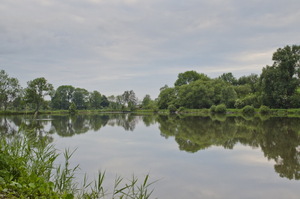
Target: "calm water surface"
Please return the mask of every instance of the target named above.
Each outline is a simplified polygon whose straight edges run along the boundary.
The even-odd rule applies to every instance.
[[[112,185],[116,175],[130,179],[133,174],[141,179],[148,174],[153,181],[158,180],[154,185],[153,198],[167,199],[220,198],[273,198],[300,198],[300,118],[271,118],[270,119],[233,117],[165,116],[152,115],[142,116],[123,114],[110,114],[108,115],[82,116],[42,116],[37,120],[33,120],[28,117],[15,117],[0,118],[0,126],[2,135],[14,136],[20,124],[24,123],[28,126],[33,126],[37,128],[37,136],[46,136],[61,152],[66,148],[76,151],[71,161],[74,165],[79,164],[81,169],[77,177],[81,178],[86,172],[92,180],[99,170],[106,171],[106,180],[107,186]]]

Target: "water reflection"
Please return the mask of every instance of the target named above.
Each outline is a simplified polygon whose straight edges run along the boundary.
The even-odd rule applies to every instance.
[[[276,172],[282,177],[285,177],[289,179],[300,179],[300,122],[299,118],[270,118],[267,120],[262,120],[259,118],[246,119],[239,117],[227,117],[225,121],[215,120],[208,117],[188,117],[178,118],[178,116],[161,116],[157,118],[160,125],[161,136],[168,138],[173,135],[181,150],[194,153],[212,146],[221,146],[227,149],[231,149],[238,143],[253,147],[260,147],[264,153],[265,157],[274,160],[276,163],[274,167]]]
[[[89,131],[99,131],[106,126],[117,126],[121,127],[126,131],[134,131],[138,122],[143,122],[145,126],[150,126],[157,123],[162,137],[167,138],[175,138],[180,150],[192,153],[214,146],[221,146],[227,149],[233,149],[235,145],[239,143],[256,148],[261,148],[266,158],[277,162],[274,166],[275,171],[282,177],[299,180],[300,178],[300,118],[259,118],[227,117],[218,115],[211,117],[189,116],[167,115],[155,115],[139,116],[131,114],[110,114],[108,115],[100,115],[58,116],[42,116],[37,120],[33,120],[24,116],[0,117],[0,126],[1,136],[13,137],[18,135],[18,131],[20,127],[31,131],[31,135],[37,139],[47,139],[49,143],[54,139],[50,136],[55,133],[62,137],[69,137],[79,134],[83,134]]]

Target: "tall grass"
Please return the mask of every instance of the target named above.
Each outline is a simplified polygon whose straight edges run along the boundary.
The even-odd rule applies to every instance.
[[[70,199],[80,198],[85,199],[108,198],[115,199],[115,198],[126,199],[149,199],[154,189],[149,190],[154,182],[149,182],[149,175],[146,175],[141,183],[134,175],[131,180],[124,180],[124,178],[116,176],[112,189],[106,189],[104,186],[105,172],[99,172],[95,180],[89,181],[86,174],[79,184],[75,176],[80,166],[70,167],[70,160],[75,152],[66,149],[63,154],[58,154],[53,145],[47,143],[47,139],[38,139],[29,135],[33,135],[21,129],[18,136],[9,139],[4,137],[0,137],[0,198],[20,198],[33,199],[37,198]],[[64,155],[64,164],[56,165],[55,163],[59,155]]]

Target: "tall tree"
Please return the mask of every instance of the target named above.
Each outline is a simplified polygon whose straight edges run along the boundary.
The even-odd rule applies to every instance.
[[[59,86],[55,92],[55,93],[51,100],[52,104],[52,107],[55,109],[59,109],[68,110],[71,104],[73,97],[75,89],[73,86],[67,85],[62,85],[64,86]]]
[[[43,104],[45,99],[43,98],[46,96],[50,96],[53,94],[54,90],[52,84],[48,83],[46,79],[43,77],[39,78],[37,78],[31,81],[27,82],[28,86],[25,90],[25,100],[27,103],[31,103],[35,105],[35,111],[37,114],[39,110],[41,105]]]
[[[89,99],[90,101],[90,107],[93,109],[99,109],[103,107],[101,105],[102,101],[102,94],[101,96],[100,92],[96,91],[92,91],[94,92],[90,93]]]
[[[178,77],[174,84],[176,86],[181,86],[187,84],[188,84],[195,81],[200,79],[203,80],[209,80],[209,78],[204,74],[200,74],[195,71],[187,71],[183,73],[179,73],[178,76]]]
[[[273,55],[272,59],[274,62],[272,66],[267,66],[263,69],[260,80],[262,89],[262,95],[264,104],[276,108],[290,108],[294,106],[291,102],[294,95],[296,95],[296,89],[299,87],[300,83],[299,79],[300,75],[300,46],[295,45],[291,46],[287,46],[283,48],[279,48]]]
[[[4,108],[5,111],[9,105],[13,103],[16,99],[20,97],[21,92],[21,88],[19,84],[18,79],[9,77],[7,73],[3,70],[1,70],[0,73],[0,106]]]
[[[79,109],[87,109],[89,100],[89,93],[86,89],[80,88],[76,88],[74,92],[72,102],[74,102],[77,108],[77,109],[81,110]]]

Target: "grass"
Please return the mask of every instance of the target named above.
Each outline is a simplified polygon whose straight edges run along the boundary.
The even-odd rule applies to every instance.
[[[153,191],[149,190],[154,182],[149,182],[149,174],[140,182],[134,175],[131,180],[126,181],[121,177],[116,177],[114,184],[111,190],[104,187],[105,172],[99,172],[97,178],[90,182],[85,174],[81,184],[77,183],[78,181],[75,177],[80,165],[70,168],[70,160],[75,151],[65,150],[63,154],[58,154],[53,145],[47,143],[46,139],[31,136],[32,132],[20,129],[19,135],[10,139],[3,137],[0,138],[0,198],[11,199],[21,198],[32,199],[36,198],[71,199],[79,198],[86,199],[107,198],[116,199],[114,198],[133,199],[149,199]],[[65,160],[64,164],[56,165],[55,162],[59,155],[63,155]]]

